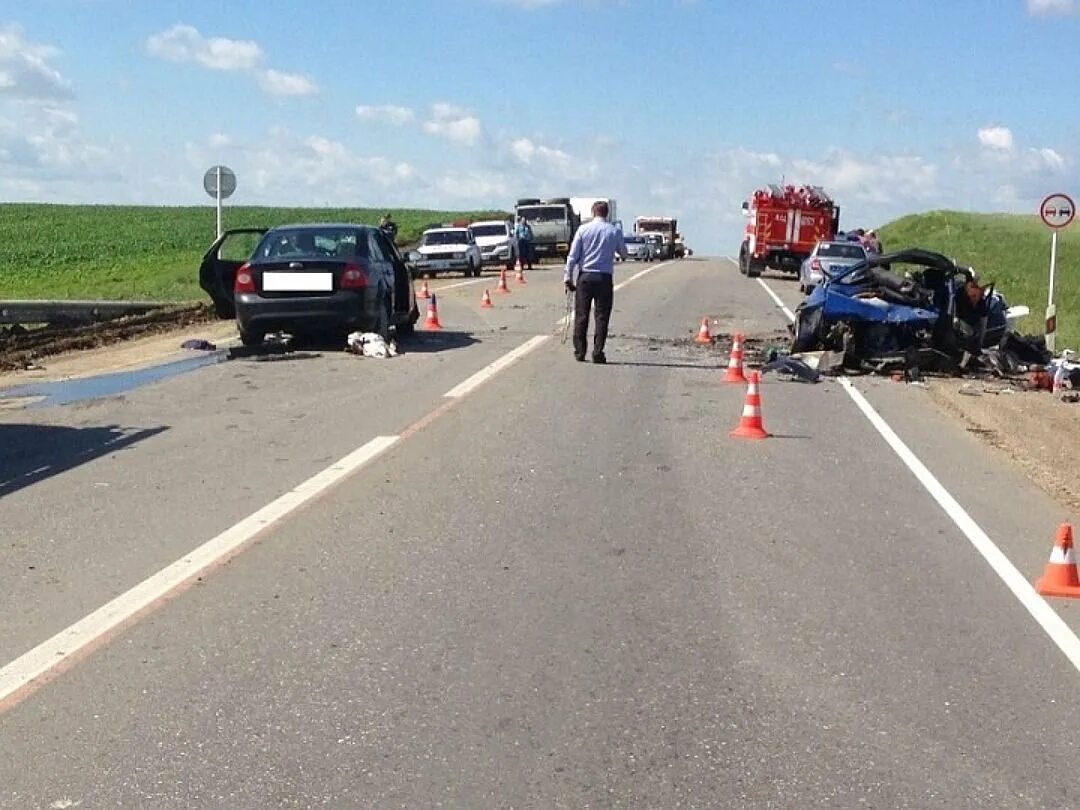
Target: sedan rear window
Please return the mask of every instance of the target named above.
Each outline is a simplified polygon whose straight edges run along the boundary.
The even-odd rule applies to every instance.
[[[367,239],[358,240],[357,229],[310,229],[298,228],[296,229],[280,229],[270,232],[260,245],[256,253],[256,258],[265,259],[325,258],[332,257],[368,257]]]
[[[866,259],[866,254],[865,249],[859,245],[839,243],[832,243],[828,244],[823,244],[816,255],[826,257],[852,259]]]

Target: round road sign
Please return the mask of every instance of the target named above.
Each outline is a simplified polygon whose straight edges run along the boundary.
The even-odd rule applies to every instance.
[[[1060,229],[1069,225],[1075,217],[1075,205],[1070,197],[1062,193],[1048,195],[1042,202],[1039,211],[1042,221],[1049,227],[1053,229]]]
[[[220,197],[224,199],[230,197],[236,189],[236,176],[232,170],[224,166],[214,166],[207,170],[204,176],[204,188],[209,196],[216,199],[218,195],[218,181],[220,169]]]

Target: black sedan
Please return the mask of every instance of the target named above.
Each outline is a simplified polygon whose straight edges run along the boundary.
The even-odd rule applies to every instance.
[[[247,261],[241,264],[228,258],[227,232],[206,255],[201,273],[221,315],[233,309],[244,346],[258,345],[268,332],[283,331],[294,335],[343,334],[353,331],[375,332],[387,337],[391,326],[400,334],[411,332],[419,316],[410,270],[396,249],[378,228],[352,224],[308,224],[277,227],[266,232]],[[231,296],[224,289],[230,276],[232,280]],[[234,232],[239,238],[245,231]]]

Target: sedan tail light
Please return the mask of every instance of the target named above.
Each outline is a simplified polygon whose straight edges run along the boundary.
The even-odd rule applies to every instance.
[[[251,293],[256,292],[256,288],[254,278],[249,263],[244,263],[237,271],[234,284],[234,293]]]
[[[362,289],[368,287],[368,279],[366,270],[363,266],[356,262],[350,261],[345,267],[342,273],[340,287],[342,290],[348,290]]]

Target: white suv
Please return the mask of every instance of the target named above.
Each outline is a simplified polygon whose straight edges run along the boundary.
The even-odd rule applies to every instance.
[[[473,222],[470,226],[481,252],[483,265],[503,265],[509,270],[513,270],[519,253],[517,241],[511,220],[490,220],[486,221]]]
[[[482,264],[481,252],[471,229],[463,227],[451,227],[430,229],[424,232],[414,263],[418,273],[433,277],[439,272],[448,271],[463,271],[466,277],[480,275]]]

